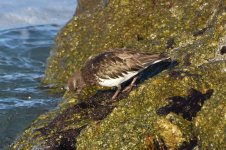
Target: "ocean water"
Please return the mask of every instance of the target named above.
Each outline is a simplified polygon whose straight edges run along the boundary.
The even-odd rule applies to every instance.
[[[54,39],[57,33],[60,29],[73,15],[76,5],[76,0],[67,0],[63,1],[59,0],[9,0],[7,1],[0,1],[0,78],[0,150],[8,149],[10,144],[14,141],[16,137],[20,135],[31,123],[34,120],[41,114],[55,108],[60,99],[60,95],[50,95],[46,89],[40,88],[40,81],[43,76],[46,65],[46,60],[54,43]]]
[[[73,15],[77,4],[77,0],[0,0],[0,30],[3,29],[15,28],[25,26],[35,25],[52,24],[60,24],[62,25],[66,23]]]

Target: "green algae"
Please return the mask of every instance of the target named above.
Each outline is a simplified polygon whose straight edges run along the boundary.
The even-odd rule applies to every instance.
[[[202,149],[225,149],[225,101],[226,97],[225,93],[226,73],[226,56],[219,53],[219,49],[226,44],[226,14],[225,10],[226,2],[222,0],[198,0],[193,2],[177,0],[173,1],[159,0],[161,1],[131,0],[116,0],[106,1],[98,0],[90,2],[81,0],[79,3],[80,7],[76,14],[72,19],[58,34],[56,40],[56,44],[48,61],[48,66],[45,72],[45,76],[43,80],[43,84],[53,84],[57,87],[62,88],[74,71],[79,69],[88,57],[108,49],[128,47],[138,51],[153,52],[167,52],[173,60],[177,60],[180,65],[169,69],[145,81],[128,95],[122,97],[113,104],[108,104],[109,93],[92,98],[92,96],[99,87],[91,87],[86,90],[79,96],[72,93],[65,93],[64,99],[56,110],[50,112],[39,117],[15,142],[11,149],[25,149],[44,148],[48,147],[61,146],[62,139],[66,137],[66,145],[70,137],[71,141],[77,149],[157,149],[156,141],[160,144],[162,140],[164,145],[170,149],[178,149],[185,144],[194,139],[197,139],[197,146]],[[213,95],[206,101],[197,115],[193,120],[189,121],[181,116],[171,112],[165,116],[161,116],[157,115],[156,110],[167,104],[167,98],[175,96],[187,96],[190,87],[204,93],[210,89],[213,89]],[[171,46],[168,45],[170,40],[173,41]],[[97,105],[92,101],[98,101]],[[103,116],[97,116],[98,112]],[[86,7],[82,7],[84,3]]]

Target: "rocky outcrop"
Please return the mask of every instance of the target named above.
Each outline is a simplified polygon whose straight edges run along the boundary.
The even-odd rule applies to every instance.
[[[140,0],[133,1],[129,0],[96,0],[91,3],[87,0],[79,0],[79,8],[76,14],[66,26],[58,33],[55,46],[49,59],[43,84],[54,86],[56,91],[60,91],[74,71],[78,70],[88,57],[108,49],[128,47],[144,52],[167,52],[174,61],[170,63],[161,63],[147,69],[141,76],[137,87],[128,94],[120,94],[118,100],[113,102],[110,99],[115,90],[91,87],[84,90],[80,96],[66,92],[61,103],[57,109],[41,116],[12,144],[12,149],[129,149],[191,149],[195,148],[206,149],[225,149],[225,123],[226,107],[225,102],[226,96],[225,92],[226,82],[226,54],[225,50],[226,42],[226,14],[225,10],[226,5],[224,0],[198,0],[194,2],[177,0],[172,1]]]

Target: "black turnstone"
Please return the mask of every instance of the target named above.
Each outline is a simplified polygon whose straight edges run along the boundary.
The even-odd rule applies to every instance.
[[[132,88],[137,78],[137,74],[139,73],[149,66],[156,63],[166,60],[170,59],[169,57],[164,55],[164,54],[135,52],[135,51],[128,49],[114,49],[116,50],[106,51],[88,59],[82,67],[80,71],[75,72],[74,74],[68,81],[66,89],[70,91],[75,91],[79,93],[82,89],[84,87],[88,85],[99,85],[103,86],[112,87],[116,86],[118,88],[114,95],[113,95],[112,99],[115,99],[121,90],[121,84],[129,79],[133,78],[131,84],[124,89],[123,92],[129,92]]]

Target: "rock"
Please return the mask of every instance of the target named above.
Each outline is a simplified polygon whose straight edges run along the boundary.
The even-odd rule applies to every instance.
[[[195,148],[206,149],[224,149],[226,108],[225,103],[226,96],[225,92],[226,82],[226,56],[224,48],[226,44],[226,31],[225,20],[226,16],[224,0],[198,0],[193,2],[177,0],[173,1],[139,0],[135,1],[125,0],[98,1],[80,0],[76,14],[66,26],[58,33],[55,46],[48,61],[48,65],[43,81],[44,85],[54,85],[59,89],[63,87],[74,71],[79,69],[86,59],[90,56],[109,49],[127,47],[146,52],[167,52],[176,63],[161,63],[147,69],[141,76],[137,87],[130,94],[120,94],[116,102],[109,100],[115,91],[98,87],[90,87],[84,90],[81,96],[66,92],[62,102],[56,110],[42,115],[13,143],[12,149],[113,149],[191,149]]]

